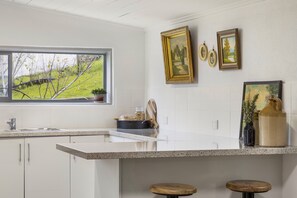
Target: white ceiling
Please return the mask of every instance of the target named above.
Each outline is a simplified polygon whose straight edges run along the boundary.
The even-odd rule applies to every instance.
[[[178,23],[187,20],[200,17],[205,15],[219,12],[228,9],[232,9],[260,2],[265,0],[1,0],[24,5],[59,11],[72,14],[104,20],[145,28],[166,23]]]

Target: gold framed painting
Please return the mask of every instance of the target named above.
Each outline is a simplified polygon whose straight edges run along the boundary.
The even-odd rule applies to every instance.
[[[183,27],[164,32],[161,33],[163,52],[165,70],[166,84],[190,83],[194,83],[194,76],[192,58],[192,54],[190,34],[189,30],[187,26]]]
[[[240,69],[241,67],[241,60],[240,45],[240,41],[238,29],[230,29],[232,30],[228,30],[217,32],[218,53],[219,61],[219,68],[220,70],[233,69]]]

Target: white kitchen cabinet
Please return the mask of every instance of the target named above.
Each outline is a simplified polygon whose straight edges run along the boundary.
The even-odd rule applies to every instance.
[[[78,157],[72,156],[71,157],[71,198],[94,198],[95,194],[95,161],[93,160],[86,160]],[[100,135],[98,136],[72,136],[71,139],[71,143],[91,143],[104,142],[104,135]]]
[[[95,160],[87,160],[69,155],[56,149],[56,143],[70,143],[68,141],[80,143],[92,143],[108,141],[110,140],[102,135],[95,136],[80,136],[46,137],[19,138],[19,139],[12,138],[4,139],[0,139],[0,198],[71,198],[96,198],[100,193],[100,198],[103,191],[98,186],[105,188],[107,184],[103,184],[102,179],[107,177],[100,177],[106,172],[105,168],[100,170],[104,172],[99,174],[95,169]],[[121,139],[112,139],[112,141],[124,141]]]
[[[56,149],[56,143],[69,143],[69,137],[40,137],[38,138],[26,138],[24,146],[25,146],[25,198],[70,198],[70,179],[69,170],[70,164],[69,155]],[[14,196],[10,196],[10,198],[15,198]]]
[[[23,198],[24,194],[24,139],[0,139],[0,160],[1,158],[0,167],[0,198]]]

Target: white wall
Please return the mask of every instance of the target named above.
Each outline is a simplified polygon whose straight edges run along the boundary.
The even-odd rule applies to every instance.
[[[243,81],[284,80],[284,85],[283,89],[284,107],[287,113],[289,130],[291,134],[291,145],[297,145],[297,47],[297,11],[297,0],[267,0],[258,4],[227,11],[214,15],[207,16],[176,25],[149,29],[146,33],[146,89],[146,98],[155,98],[158,105],[160,128],[171,129],[178,131],[202,133],[224,136],[238,137],[239,131]],[[188,25],[191,31],[194,61],[198,83],[187,85],[166,85],[165,81],[160,32],[185,25]],[[217,49],[215,32],[239,27],[241,34],[242,70],[220,71],[216,68],[210,68],[207,63],[198,60],[197,49],[199,45],[205,41],[209,48],[215,47]],[[297,169],[296,164],[297,159],[295,155],[283,156],[283,161],[281,166],[272,163],[267,166],[259,165],[260,169],[254,167],[257,179],[265,179],[266,174],[282,174],[282,196],[276,193],[278,197],[288,198],[296,196]],[[217,197],[216,192],[227,194],[219,186],[223,184],[223,180],[219,185],[215,185],[215,191],[208,197]],[[225,168],[222,172],[229,171],[229,167],[224,160],[216,163]],[[219,120],[219,130],[212,130],[212,120]],[[273,172],[261,174],[267,167],[274,168]],[[237,177],[244,176],[244,170],[235,168],[232,170],[241,172]],[[212,177],[217,180],[216,175],[212,173],[206,177]],[[137,189],[142,193],[146,184]],[[214,167],[214,163],[207,160],[209,166]],[[130,190],[129,185],[125,193],[129,195]],[[199,182],[189,181],[194,184],[203,181],[203,177]],[[230,175],[237,176],[231,170]],[[277,182],[281,182],[281,178],[277,178]],[[135,167],[139,164],[134,161]],[[241,159],[238,163],[246,161]],[[196,178],[201,178],[199,173]],[[165,123],[168,116],[168,124]],[[152,179],[151,183],[157,181]],[[252,165],[254,163],[246,162]],[[215,173],[218,169],[213,170]]]
[[[115,126],[115,121],[112,119],[124,113],[133,113],[135,106],[144,105],[144,31],[140,29],[102,21],[64,14],[57,12],[30,8],[23,6],[18,6],[8,3],[0,2],[0,21],[1,27],[0,46],[31,46],[72,47],[80,47],[113,48],[114,95],[113,100],[114,105],[43,105],[0,104],[0,129],[6,128],[7,130],[8,126],[5,122],[11,117],[16,117],[18,127],[47,127],[78,128],[111,127]]]
[[[284,80],[284,95],[285,110],[288,114],[288,121],[292,135],[293,143],[296,144],[297,122],[297,61],[296,57],[297,47],[297,19],[297,1],[293,0],[268,0],[257,4],[245,7],[229,10],[213,15],[203,17],[175,25],[169,25],[165,27],[153,28],[149,29],[146,34],[146,86],[147,90],[146,94],[146,98],[155,98],[158,106],[161,128],[166,128],[181,131],[189,131],[224,136],[238,137],[239,131],[243,81],[251,81]],[[166,85],[165,81],[160,32],[174,28],[183,26],[188,25],[191,31],[194,61],[198,83],[187,85]],[[205,41],[209,49],[215,48],[217,51],[217,44],[216,33],[222,30],[231,29],[234,28],[240,28],[242,60],[242,70],[219,71],[218,66],[214,68],[209,67],[207,62],[198,61],[197,49],[199,45]],[[212,120],[219,120],[219,130],[212,130]],[[168,117],[168,124],[166,124],[166,117]]]

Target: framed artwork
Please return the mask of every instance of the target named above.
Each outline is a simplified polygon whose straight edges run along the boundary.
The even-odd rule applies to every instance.
[[[259,94],[258,100],[256,102],[256,111],[261,111],[267,104],[269,98],[273,98],[273,97],[282,99],[282,81],[262,81],[258,82],[244,82],[243,88],[243,92],[242,105],[244,101],[252,100],[255,95]],[[245,126],[245,123],[243,119],[243,112],[241,108],[240,134],[240,138],[243,137],[243,130]]]
[[[230,30],[229,30],[217,32],[218,53],[219,61],[219,68],[220,70],[233,69],[240,69],[241,67],[241,61],[240,44],[240,40],[239,36],[238,29],[232,29]]]
[[[215,50],[213,48],[210,52],[209,50],[208,57],[208,63],[210,67],[215,67],[217,63],[217,54]]]
[[[204,41],[204,43],[200,45],[198,51],[198,55],[200,59],[200,60],[205,61],[207,60],[208,56],[208,49],[205,43]]]
[[[191,46],[190,33],[187,26],[161,33],[163,52],[165,71],[166,83],[168,84],[189,83],[193,83],[194,79],[192,57],[192,51]]]

